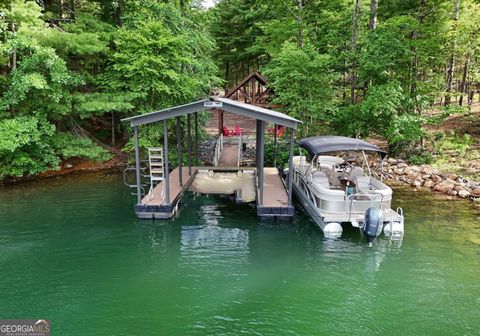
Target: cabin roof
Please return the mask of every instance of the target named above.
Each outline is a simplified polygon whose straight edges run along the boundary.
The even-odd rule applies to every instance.
[[[254,71],[249,74],[241,81],[233,87],[228,90],[224,97],[229,98],[243,86],[249,82],[250,80],[254,79],[264,86],[266,86],[268,82],[266,78],[258,72]]]
[[[122,121],[128,121],[132,127],[142,125],[148,124],[198,112],[214,108],[219,109],[236,114],[291,128],[296,129],[300,121],[285,114],[280,112],[225,98],[217,97],[209,97],[211,98],[193,102],[188,104],[180,105],[160,110],[144,114],[122,119]]]

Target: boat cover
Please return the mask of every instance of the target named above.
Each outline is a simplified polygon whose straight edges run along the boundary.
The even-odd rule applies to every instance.
[[[369,143],[364,140],[340,136],[316,136],[301,139],[299,142],[300,147],[304,148],[312,157],[318,154],[330,152],[345,151],[367,151],[376,152],[380,154],[383,159],[387,155],[386,151],[382,150],[375,145]]]

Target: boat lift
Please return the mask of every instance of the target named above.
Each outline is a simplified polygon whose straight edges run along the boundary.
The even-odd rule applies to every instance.
[[[285,185],[277,168],[264,167],[264,155],[266,123],[282,126],[290,131],[289,170],[292,174],[294,138],[294,131],[301,122],[283,113],[225,98],[213,97],[208,99],[202,100],[124,119],[122,121],[129,122],[133,130],[135,149],[135,184],[129,185],[134,187],[137,200],[135,207],[135,212],[138,218],[159,219],[167,219],[172,217],[177,213],[182,195],[190,186],[199,170],[206,170],[214,172],[252,172],[254,176],[257,212],[259,217],[291,217],[295,214],[292,202],[292,176]],[[256,167],[241,167],[241,151],[243,140],[240,134],[237,142],[228,146],[232,151],[228,160],[221,159],[227,156],[223,135],[219,134],[219,138],[215,151],[214,167],[199,167],[198,152],[198,113],[209,109],[219,109],[256,120]],[[163,160],[158,159],[159,149],[150,150],[150,157],[156,160],[141,160],[138,131],[138,126],[162,122],[164,135],[162,152]],[[168,120],[176,118],[177,166],[171,170],[169,164]],[[188,164],[185,168],[182,163],[182,142],[181,119],[184,115],[187,119],[187,142]],[[193,113],[195,121],[195,167],[192,163],[191,117]],[[163,170],[163,174],[158,174],[158,169]],[[149,177],[149,182],[142,181]],[[152,168],[156,173],[152,175]],[[149,193],[145,193],[148,186]],[[153,161],[156,166],[152,167]]]

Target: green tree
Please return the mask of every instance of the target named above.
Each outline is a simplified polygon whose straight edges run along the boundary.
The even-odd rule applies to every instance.
[[[335,109],[335,89],[334,84],[339,76],[330,68],[330,56],[319,54],[308,41],[301,49],[295,44],[286,42],[280,54],[272,57],[271,62],[263,69],[276,93],[274,103],[282,104],[289,115],[305,122],[301,132],[303,135],[314,134],[320,130],[325,129]]]
[[[140,110],[147,112],[204,97],[217,82],[216,69],[210,55],[213,49],[213,42],[203,36],[204,28],[186,17],[174,6],[150,1],[131,4],[136,9],[132,15],[124,20],[124,25],[114,36],[115,50],[110,61],[108,86],[115,92],[133,92],[142,98],[135,104]]]

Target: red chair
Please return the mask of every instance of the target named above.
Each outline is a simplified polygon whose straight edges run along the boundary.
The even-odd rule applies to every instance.
[[[285,131],[285,127],[283,126],[277,125],[277,135],[278,137],[282,137],[284,135]]]
[[[229,130],[226,126],[223,126],[223,135],[226,136],[232,136],[234,135],[234,131],[233,130]]]
[[[243,128],[239,128],[241,127],[238,125],[236,125],[235,128],[234,132],[233,130],[233,135],[237,136],[241,136],[243,133]]]
[[[284,126],[280,125],[276,125],[276,127],[268,128],[267,130],[268,134],[272,134],[273,135],[275,131],[277,135],[277,137],[282,137],[285,133],[286,128]]]

